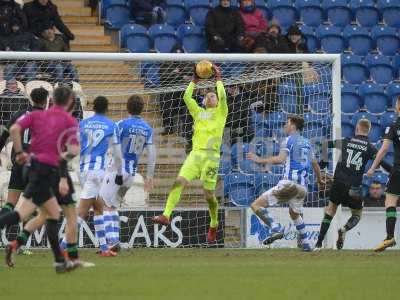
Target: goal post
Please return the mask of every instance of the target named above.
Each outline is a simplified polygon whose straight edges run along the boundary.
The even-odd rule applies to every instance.
[[[31,88],[41,86],[52,90],[58,85],[73,82],[73,87],[84,106],[84,115],[90,115],[93,99],[99,95],[106,96],[110,102],[109,116],[116,121],[128,116],[126,109],[127,98],[134,94],[142,96],[145,102],[143,117],[154,129],[154,140],[158,149],[154,188],[149,194],[143,191],[143,178],[145,174],[146,152],[142,157],[134,185],[121,200],[121,240],[126,247],[141,245],[156,247],[162,246],[183,247],[200,246],[204,244],[209,220],[201,183],[197,180],[184,191],[175,213],[174,226],[167,229],[151,224],[150,218],[161,211],[179,169],[191,148],[192,120],[182,100],[182,95],[191,79],[195,63],[205,59],[213,62],[220,66],[228,98],[229,113],[222,147],[217,194],[219,201],[221,223],[218,230],[219,246],[232,247],[245,246],[247,220],[246,208],[251,200],[282,176],[282,167],[256,166],[245,159],[245,152],[253,151],[261,155],[275,155],[283,136],[282,127],[289,114],[301,114],[306,122],[304,133],[315,145],[318,157],[323,139],[341,138],[341,67],[339,54],[196,54],[146,53],[142,54],[124,53],[83,53],[73,52],[63,53],[41,52],[0,52],[0,73],[4,75],[0,83],[0,90],[4,90],[9,81],[16,80],[23,89],[22,94],[27,99]],[[326,200],[314,185],[310,184],[306,206],[315,208],[322,207]],[[201,81],[197,86],[195,97],[200,106],[206,92],[216,87],[212,79]],[[80,245],[89,246],[96,240],[89,234],[89,227],[81,226]],[[0,174],[0,187],[6,187],[7,170],[4,166]],[[331,173],[339,155],[334,151],[330,157],[329,169]],[[79,197],[78,167],[74,166],[72,173]],[[10,108],[0,101],[0,109],[3,113]],[[277,218],[287,213],[285,209],[280,209]],[[2,153],[2,161],[9,154]],[[240,188],[247,185],[248,189]],[[4,192],[1,199],[5,200]]]

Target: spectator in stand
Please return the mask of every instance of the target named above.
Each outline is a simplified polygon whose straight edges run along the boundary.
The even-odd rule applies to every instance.
[[[245,47],[248,52],[252,52],[254,45],[256,37],[267,29],[268,25],[267,19],[265,17],[262,11],[256,8],[254,0],[240,0],[240,14],[244,23],[245,37],[244,44],[245,42]]]
[[[7,51],[24,51],[28,52],[33,51],[39,51],[38,38],[33,35],[32,33],[24,31],[21,25],[17,19],[14,19],[11,23],[11,27],[12,33],[5,42]],[[14,79],[18,76],[23,78],[18,78],[23,82],[27,82],[35,79],[37,71],[37,64],[33,61],[29,62],[19,62],[11,63],[7,64],[4,70],[4,76],[6,80]]]
[[[279,25],[276,21],[273,21],[265,32],[259,34],[255,42],[254,51],[256,53],[289,53],[290,49],[289,50],[289,45],[286,37],[281,34],[281,29]]]
[[[231,0],[220,0],[220,5],[209,11],[206,17],[205,30],[209,48],[210,51],[216,53],[243,52],[244,48],[244,24],[240,14],[238,11],[231,8]]]
[[[27,28],[28,23],[26,17],[23,12],[19,4],[18,4],[13,0],[0,0],[0,36],[9,36],[12,32],[12,24],[16,19],[21,25],[23,29]]]
[[[132,14],[133,18],[136,23],[148,26],[159,23],[164,23],[166,20],[166,0],[131,0]]]
[[[41,38],[39,40],[39,47],[40,51],[47,52],[68,52],[69,48],[68,46],[60,35],[56,35],[54,27],[50,24],[42,24],[41,34]],[[71,62],[66,61],[62,62],[58,61],[53,61],[44,66],[44,71],[52,74],[54,82],[57,82],[62,84],[67,83],[72,81],[79,82],[79,78],[76,69]]]
[[[64,36],[67,42],[71,40],[74,40],[75,36],[74,35],[63,22],[58,12],[57,6],[53,4],[50,0],[35,0],[25,4],[23,10],[28,20],[29,26],[30,31],[39,37],[41,37],[41,32],[42,24],[51,24],[55,26]]]
[[[385,205],[385,200],[384,189],[381,183],[377,181],[373,181],[370,186],[369,188],[369,192],[367,196],[364,200],[364,206],[367,207],[384,207]]]
[[[287,35],[288,44],[290,53],[309,53],[308,49],[307,44],[300,30],[297,25],[293,24],[288,30]]]
[[[24,110],[28,108],[30,104],[29,101],[24,94],[18,87],[16,79],[11,79],[6,81],[6,87],[0,95],[0,127],[7,125],[11,118],[14,113],[20,110]]]

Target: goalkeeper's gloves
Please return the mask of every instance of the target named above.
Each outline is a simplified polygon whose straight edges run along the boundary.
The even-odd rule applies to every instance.
[[[120,186],[123,184],[123,176],[121,175],[116,175],[115,180],[115,184],[116,184]]]
[[[221,79],[221,73],[220,69],[217,65],[213,64],[212,66],[214,75],[216,80],[216,81],[220,81]]]

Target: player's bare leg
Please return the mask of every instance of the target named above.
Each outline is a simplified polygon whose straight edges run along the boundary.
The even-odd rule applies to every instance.
[[[168,226],[170,223],[170,217],[174,208],[175,208],[179,201],[183,190],[188,183],[188,182],[185,178],[178,176],[171,190],[170,191],[164,211],[162,215],[156,216],[152,218],[153,222],[161,225]]]
[[[78,260],[77,237],[77,213],[76,209],[73,205],[69,206],[65,205],[62,207],[66,221],[65,235],[66,235],[67,246],[66,250],[68,255],[68,258],[72,260]]]
[[[318,239],[314,249],[314,251],[317,251],[321,249],[323,241],[332,221],[332,220],[335,215],[337,211],[337,206],[334,202],[329,201],[328,205],[325,210],[325,213],[323,219],[321,223]]]
[[[251,208],[256,215],[263,221],[263,223],[271,229],[271,234],[268,238],[263,241],[263,244],[268,245],[272,244],[275,241],[283,238],[284,234],[279,223],[276,223],[269,214],[267,208],[269,205],[267,196],[261,196],[255,200],[251,205]]]
[[[208,232],[207,237],[207,242],[210,243],[215,243],[216,241],[217,236],[218,220],[218,202],[215,196],[215,192],[216,191],[212,190],[203,189],[204,195],[209,207],[210,223]]]
[[[295,226],[298,232],[298,235],[300,235],[300,237],[302,244],[302,250],[308,252],[312,250],[311,246],[309,244],[306,240],[306,236],[305,225],[302,217],[300,213],[296,212],[290,207],[289,208],[289,214],[291,219],[292,219]]]
[[[387,235],[384,241],[383,241],[373,250],[376,252],[381,252],[390,247],[392,247],[396,245],[396,240],[395,242],[394,236],[395,226],[397,218],[396,216],[397,214],[396,209],[399,196],[387,193],[386,196],[385,202],[386,212],[386,227]]]

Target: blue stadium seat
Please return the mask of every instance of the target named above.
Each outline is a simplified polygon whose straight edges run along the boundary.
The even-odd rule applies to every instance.
[[[356,55],[366,55],[374,48],[374,44],[369,32],[368,28],[359,26],[351,25],[347,25],[343,31],[343,36],[347,42],[348,48]]]
[[[278,87],[278,98],[280,106],[280,107],[284,112],[289,113],[296,113],[297,105],[297,87],[294,85],[287,83],[289,84],[280,84]]]
[[[298,16],[297,11],[293,6],[293,2],[290,0],[269,0],[268,2],[268,6],[271,10],[273,17],[273,18],[277,19],[282,28],[287,28],[289,27],[298,20]]]
[[[148,31],[150,37],[153,41],[155,50],[162,53],[170,53],[172,49],[176,44],[177,42],[177,38],[175,34],[175,30],[171,25],[165,24],[156,24],[152,26],[151,26]]]
[[[177,37],[181,40],[183,47],[184,51],[190,53],[202,53],[206,51],[206,43],[205,38],[203,32],[203,28],[201,27],[189,24],[183,24],[177,28]]]
[[[304,84],[302,94],[304,97],[304,102],[308,105],[312,112],[317,113],[329,113],[331,104],[330,102],[331,88],[329,84],[314,83],[316,84]]]
[[[239,6],[239,1],[237,0],[230,0],[231,7],[234,8],[238,8]],[[211,6],[214,7],[216,7],[220,5],[220,0],[212,0],[211,2]]]
[[[378,5],[378,9],[380,9],[382,13],[383,19],[386,25],[393,27],[400,28],[400,0],[378,0],[377,7]]]
[[[315,35],[314,28],[304,25],[302,25],[299,27],[302,33],[306,40],[307,46],[310,53],[313,53],[317,51],[320,47],[319,42]]]
[[[224,176],[224,193],[229,199],[231,203],[237,206],[243,206],[247,207],[254,201],[256,197],[255,192],[255,177],[252,175],[247,175],[240,173],[232,173]]]
[[[191,19],[194,24],[198,26],[204,26],[205,22],[206,16],[210,8],[210,5],[209,0],[185,0],[187,10],[188,10]]]
[[[228,174],[232,171],[232,165],[230,160],[227,160],[221,159],[219,168],[218,175],[223,176],[227,175]]]
[[[342,55],[342,66],[343,78],[348,82],[354,84],[359,84],[368,79],[369,77],[369,72],[362,60],[361,56],[351,55]]]
[[[388,175],[382,172],[378,171],[376,172],[375,172],[373,177],[373,181],[377,181],[381,183],[382,184],[386,185],[388,180]]]
[[[384,55],[395,55],[400,49],[400,39],[396,29],[392,27],[388,27],[386,25],[382,26],[377,26],[373,27],[371,31],[371,35],[375,42],[380,53]],[[399,16],[400,19],[400,13]]]
[[[378,23],[380,19],[380,14],[378,10],[375,6],[375,1],[373,0],[351,0],[350,5],[354,12],[357,23],[364,27],[372,27],[378,24]]]
[[[181,0],[168,0],[167,3],[167,7],[166,11],[167,15],[167,19],[166,22],[171,25],[175,27],[177,27],[185,22],[186,17],[186,13],[183,1]]]
[[[259,196],[271,188],[275,186],[276,186],[280,179],[280,176],[272,173],[257,173],[255,177],[255,187],[256,195]]]
[[[392,63],[390,57],[381,55],[368,54],[365,59],[365,62],[369,70],[371,78],[374,82],[382,84],[386,84],[390,82],[394,79],[395,75]]]
[[[262,0],[255,0],[254,2],[257,8],[262,11],[266,19],[270,19],[271,18],[271,14],[267,6],[267,5],[266,1]]]
[[[106,20],[105,25],[109,28],[114,29],[118,29],[123,28],[121,27],[129,22],[130,12],[128,7],[126,1],[120,0],[122,1],[113,1],[106,9]]]
[[[341,124],[342,136],[345,137],[350,137],[354,136],[354,126],[352,122],[352,117],[349,115],[343,115],[342,113],[341,118]]]
[[[362,99],[358,93],[357,86],[352,84],[344,84],[346,83],[342,84],[341,93],[341,109],[342,113],[350,113],[352,114],[358,112],[359,109],[363,106],[363,102]]]
[[[264,123],[266,125],[266,129],[269,134],[271,134],[269,136],[273,135],[277,135],[278,136],[282,135],[282,128],[286,122],[288,114],[284,112],[270,112],[266,117]]]
[[[141,74],[145,79],[145,87],[152,88],[152,87],[156,87],[160,85],[160,78],[159,71],[160,67],[159,64],[152,62],[142,62],[141,65]]]
[[[355,114],[354,115],[352,119],[354,125],[354,127],[358,120],[362,119],[360,118],[365,118],[370,120],[372,125],[371,130],[368,137],[372,143],[378,142],[377,141],[382,138],[384,132],[382,128],[381,127],[380,122],[378,116],[373,114],[360,112]]]
[[[109,4],[114,0],[102,0],[101,2],[100,0],[101,10],[100,12],[101,18],[105,18],[106,16],[106,12],[107,8],[111,5]],[[119,1],[121,0],[117,0]]]
[[[329,26],[321,25],[316,30],[316,35],[318,39],[319,39],[321,44],[321,48],[324,52],[331,53],[340,53],[344,51],[345,45],[342,35],[340,27]]]
[[[327,15],[327,18],[330,23],[334,26],[344,27],[350,23],[352,19],[352,12],[348,5],[348,1],[346,0],[323,0],[322,5]]]
[[[145,53],[149,51],[151,47],[151,40],[149,36],[145,27],[138,24],[129,24],[123,27],[123,33],[124,37],[123,40],[130,52],[139,53]]]
[[[353,125],[356,125],[357,123],[360,119],[366,119],[370,120],[371,123],[376,125],[380,125],[380,121],[378,116],[367,112],[358,112],[353,115],[352,120]]]
[[[389,126],[394,122],[395,122],[397,118],[397,114],[394,112],[385,112],[381,117],[380,119],[381,123],[381,127],[384,129]]]
[[[305,113],[303,117],[304,117],[305,124],[303,132],[303,135],[307,138],[312,139],[326,137],[327,133],[327,124],[328,120],[325,114],[324,114]]]
[[[395,107],[395,104],[397,99],[400,95],[400,83],[390,83],[387,87],[387,93],[390,99],[390,103],[393,108]]]
[[[364,100],[365,106],[368,112],[375,114],[381,114],[385,112],[388,106],[388,97],[384,92],[384,88],[382,85],[370,83],[365,83],[360,85],[358,90],[360,95]]]
[[[319,0],[296,0],[295,2],[295,6],[297,9],[299,13],[300,17],[300,21],[302,21],[305,25],[310,26],[314,26],[314,27],[318,26],[323,23],[324,17],[324,13]]]

